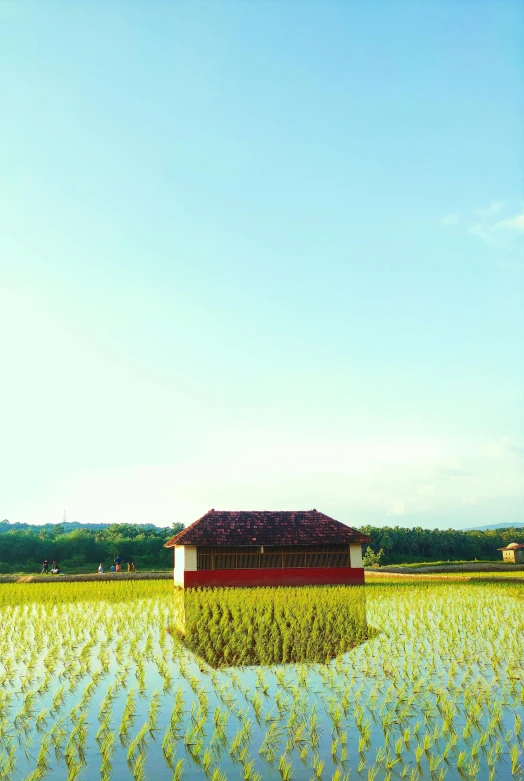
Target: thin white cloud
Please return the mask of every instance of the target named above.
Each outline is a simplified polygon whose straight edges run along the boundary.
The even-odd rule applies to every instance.
[[[493,249],[509,251],[521,251],[522,247],[522,242],[521,238],[524,233],[524,211],[511,217],[493,222],[489,222],[477,223],[470,226],[469,233],[481,239],[485,245]]]
[[[505,204],[502,202],[496,201],[492,201],[488,206],[484,208],[478,209],[476,213],[481,217],[485,219],[493,216],[501,212],[504,208]]]
[[[510,248],[505,237],[497,234],[494,230],[492,225],[478,223],[471,226],[469,230],[470,235],[480,238],[484,244],[492,249],[502,250],[506,250]]]
[[[441,221],[441,225],[447,227],[458,225],[460,222],[460,217],[458,213],[453,212],[446,215]]]
[[[492,201],[488,206],[477,209],[474,213],[477,219],[468,226],[464,226],[470,235],[480,239],[487,246],[494,250],[513,251],[522,249],[521,237],[524,233],[524,210],[510,217],[499,220],[498,216],[507,207],[503,201]],[[445,227],[452,227],[465,223],[458,212],[450,212],[440,220],[440,224]],[[516,268],[521,268],[519,263]]]
[[[387,512],[387,516],[403,516],[406,511],[406,505],[404,501],[399,501],[391,505]]]
[[[494,231],[510,231],[518,233],[524,233],[524,212],[521,213],[511,218],[498,221],[490,228]]]

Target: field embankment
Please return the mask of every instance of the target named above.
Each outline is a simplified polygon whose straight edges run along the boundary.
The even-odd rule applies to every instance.
[[[504,572],[509,573],[520,572],[524,572],[524,565],[507,564],[499,563],[480,563],[438,565],[418,566],[416,567],[386,566],[378,568],[367,568],[366,572],[378,573],[376,572],[415,575],[417,574],[442,573],[450,572],[457,573],[494,572]]]

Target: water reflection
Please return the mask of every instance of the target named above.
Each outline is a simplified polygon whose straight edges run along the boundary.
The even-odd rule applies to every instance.
[[[306,587],[290,589],[174,589],[175,616],[173,628],[180,636],[185,646],[214,668],[242,665],[270,665],[286,663],[327,662],[361,644],[377,632],[367,624],[365,587]]]

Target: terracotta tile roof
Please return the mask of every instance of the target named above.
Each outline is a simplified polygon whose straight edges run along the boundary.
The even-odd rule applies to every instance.
[[[168,541],[165,547],[180,545],[229,546],[258,545],[319,545],[361,543],[368,543],[372,540],[360,532],[316,510],[300,511],[219,511],[213,509]]]

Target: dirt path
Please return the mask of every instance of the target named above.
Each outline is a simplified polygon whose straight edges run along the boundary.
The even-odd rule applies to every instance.
[[[366,570],[365,575],[365,579],[367,583],[372,582],[377,575],[377,580],[384,578],[397,579],[401,581],[404,579],[413,580],[420,579],[427,580],[455,582],[460,581],[468,581],[472,579],[468,573],[461,574],[459,573],[434,573],[428,574],[427,572],[391,571]]]
[[[128,573],[117,573],[91,574],[61,575],[0,575],[0,583],[45,583],[68,582],[78,582],[126,580],[172,580],[173,576],[172,572],[160,572]]]

